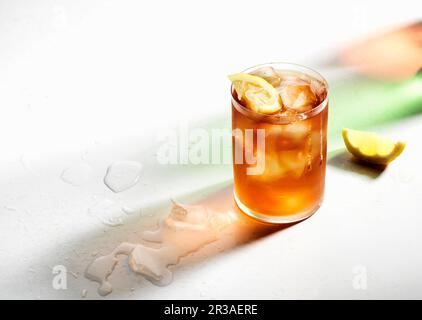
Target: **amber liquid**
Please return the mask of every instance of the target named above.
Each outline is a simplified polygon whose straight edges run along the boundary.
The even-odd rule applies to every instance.
[[[268,221],[280,219],[286,222],[300,220],[308,216],[318,209],[322,201],[324,192],[326,161],[326,153],[327,143],[326,139],[327,127],[328,105],[319,112],[305,119],[282,124],[270,122],[244,114],[238,110],[240,101],[236,101],[235,95],[233,95],[232,106],[232,128],[244,132],[248,129],[253,129],[253,152],[255,156],[259,152],[257,145],[257,129],[265,129],[265,168],[261,175],[251,175],[247,173],[247,168],[254,165],[246,163],[234,163],[234,189],[237,201],[247,208],[251,215]],[[235,157],[235,149],[234,144],[239,142],[239,137],[233,137],[233,157]],[[243,147],[249,144],[244,133],[243,138]]]

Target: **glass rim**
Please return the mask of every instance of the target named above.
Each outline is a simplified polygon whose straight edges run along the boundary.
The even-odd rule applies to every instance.
[[[286,62],[271,62],[269,63],[265,63],[252,66],[242,71],[242,73],[248,73],[259,68],[270,66],[272,67],[277,66],[282,66],[286,67],[286,71],[299,71],[307,75],[314,76],[318,80],[322,82],[326,91],[326,95],[323,101],[317,106],[307,111],[299,112],[294,115],[266,114],[256,112],[244,106],[235,99],[233,95],[234,90],[231,84],[231,98],[233,106],[235,106],[236,110],[243,114],[249,118],[253,118],[261,121],[279,124],[287,124],[293,122],[307,119],[316,116],[326,108],[328,104],[329,88],[328,83],[324,77],[317,71],[311,68],[299,64]]]

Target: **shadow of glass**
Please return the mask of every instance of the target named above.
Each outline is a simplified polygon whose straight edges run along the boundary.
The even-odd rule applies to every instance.
[[[181,268],[193,272],[198,264],[223,253],[227,253],[277,232],[284,230],[294,225],[271,225],[259,222],[242,213],[233,200],[233,187],[231,181],[227,181],[197,190],[190,193],[177,196],[175,200],[179,202],[191,205],[200,205],[214,212],[230,215],[231,223],[221,230],[217,240],[200,247],[198,250],[181,257],[177,264],[169,266],[169,270],[176,273]],[[82,263],[86,269],[92,261],[104,255],[108,255],[120,244],[124,242],[147,245],[157,249],[157,244],[152,244],[142,239],[142,233],[146,231],[157,230],[159,221],[168,215],[172,203],[170,199],[165,199],[151,204],[142,208],[144,215],[139,217],[127,216],[122,226],[108,227],[82,234],[68,241],[67,245],[62,250],[62,254],[67,260],[62,262],[70,272],[82,275],[85,270],[80,270]],[[134,287],[134,278],[138,282],[144,277],[133,272],[129,273],[126,263],[115,268],[118,274],[113,275],[111,281],[115,288],[124,288],[128,289]],[[45,251],[42,257],[38,256],[30,257],[31,265],[53,265],[57,263],[56,248],[50,253]],[[127,290],[115,290],[111,297],[116,298],[127,294]],[[148,286],[142,286],[140,297],[148,298]],[[90,281],[82,276],[73,280],[80,282],[82,287],[86,287],[86,282]],[[181,238],[185,236],[182,229],[175,235]],[[73,254],[78,251],[77,257]],[[99,295],[93,298],[102,298]],[[94,256],[91,252],[97,252]]]
[[[374,179],[378,178],[384,171],[386,167],[384,166],[367,163],[364,163],[355,158],[349,153],[345,149],[334,151],[329,153],[327,161],[327,165],[343,170],[359,174],[365,176],[369,178]]]
[[[205,225],[201,222],[190,223],[179,216],[169,225],[168,219],[163,230],[169,237],[171,234],[171,243],[168,243],[168,237],[163,238],[161,243],[151,243],[141,237],[135,245],[140,247],[131,250],[144,253],[135,258],[141,262],[155,260],[146,265],[135,265],[140,270],[149,270],[147,265],[152,262],[153,269],[159,267],[158,275],[162,273],[165,279],[171,279],[163,284],[158,284],[162,281],[149,277],[150,271],[144,274],[145,278],[155,284],[162,286],[170,283],[174,272],[181,267],[191,267],[206,259],[214,257],[222,252],[229,251],[280,231],[292,226],[293,224],[276,226],[262,223],[247,216],[237,207],[233,198],[233,186],[226,182],[194,193],[178,197],[176,201],[190,202],[189,204],[205,208],[208,213],[207,220],[213,225],[212,229],[219,230],[217,237],[214,241],[202,243],[197,237],[192,238],[192,228],[200,227],[201,232],[209,232],[202,229]],[[217,215],[222,215],[228,218],[222,225],[218,225]],[[183,221],[181,225],[191,224],[188,228],[174,226],[175,221]],[[186,249],[186,239],[190,239]],[[198,240],[198,244],[190,242]],[[103,261],[102,257],[95,261]],[[187,212],[187,217],[191,214]],[[110,270],[110,266],[105,269]],[[181,246],[176,245],[185,243]],[[109,258],[113,258],[114,254]]]
[[[236,204],[233,195],[233,186],[231,182],[229,185],[211,194],[206,198],[198,203],[216,212],[226,212],[231,215],[234,222],[226,233],[235,238],[237,242],[237,245],[243,245],[271,234],[288,228],[298,223],[296,223],[277,225],[265,223],[259,221],[243,213]]]

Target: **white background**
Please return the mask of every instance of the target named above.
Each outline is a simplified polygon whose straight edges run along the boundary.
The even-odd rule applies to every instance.
[[[136,241],[144,228],[152,226],[168,205],[170,196],[190,199],[189,194],[230,186],[231,166],[201,166],[163,167],[155,162],[157,133],[182,121],[208,128],[230,126],[229,85],[226,75],[256,64],[271,61],[291,61],[315,67],[332,56],[344,45],[374,32],[393,28],[420,19],[421,1],[382,2],[354,1],[347,4],[341,1],[157,1],[2,1],[0,8],[0,298],[81,298],[81,290],[87,289],[87,298],[97,298],[96,285],[83,277],[83,272],[96,253],[108,254],[120,241]],[[129,271],[123,260],[111,278],[115,290],[108,298],[164,299],[171,298],[229,298],[238,299],[285,298],[422,298],[421,211],[420,137],[422,133],[421,117],[414,117],[387,128],[376,128],[408,141],[408,147],[400,158],[379,177],[342,159],[328,166],[326,198],[323,207],[310,219],[290,228],[240,244],[229,238],[223,248],[206,250],[188,258],[175,272],[174,282],[165,288],[156,287]],[[144,165],[141,181],[133,189],[115,195],[101,182],[107,166],[117,160],[136,160]],[[128,219],[123,227],[106,227],[87,212],[100,197],[141,209],[142,217]],[[64,169],[84,162],[94,168],[90,179],[79,188],[65,183],[59,178]],[[67,290],[54,290],[51,284],[53,277],[51,267],[62,264],[70,271]],[[354,273],[361,265],[367,273],[367,290],[356,290],[353,286]]]

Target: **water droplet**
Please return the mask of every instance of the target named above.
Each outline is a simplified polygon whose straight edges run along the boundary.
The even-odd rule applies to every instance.
[[[81,292],[81,297],[84,298],[87,296],[88,291],[85,289],[84,288]]]
[[[63,181],[74,186],[80,186],[88,182],[92,175],[93,170],[92,170],[91,166],[85,163],[81,163],[74,165],[63,170],[61,177],[62,181]]]
[[[86,150],[82,152],[80,156],[81,160],[85,161],[87,158],[89,152],[87,151],[89,150]]]
[[[20,158],[20,162],[23,167],[24,168],[28,171],[35,175],[36,176],[40,176],[40,175],[33,167],[31,163],[27,157],[23,155]]]
[[[98,292],[101,296],[105,296],[111,293],[112,291],[112,287],[110,283],[109,282],[105,282],[103,283],[102,283],[98,290]]]
[[[140,163],[133,161],[119,161],[110,165],[107,170],[104,180],[105,185],[109,188],[114,192],[118,193],[128,189],[134,186],[138,182],[142,168],[142,166]]]
[[[80,257],[80,254],[74,249],[72,250],[74,254],[78,257]]]
[[[104,198],[103,199],[99,198],[93,206],[88,209],[89,214],[93,215],[95,217],[101,222],[105,225],[113,227],[123,225],[123,218],[125,214],[117,203],[111,200]]]
[[[123,206],[122,209],[122,211],[126,213],[128,215],[134,215],[141,212],[140,211],[139,209],[135,209],[127,206]]]
[[[12,211],[17,212],[18,210],[18,208],[13,206],[5,205],[3,208],[8,211]]]
[[[99,252],[96,250],[94,250],[91,254],[92,257],[96,257],[94,256],[98,255]]]

